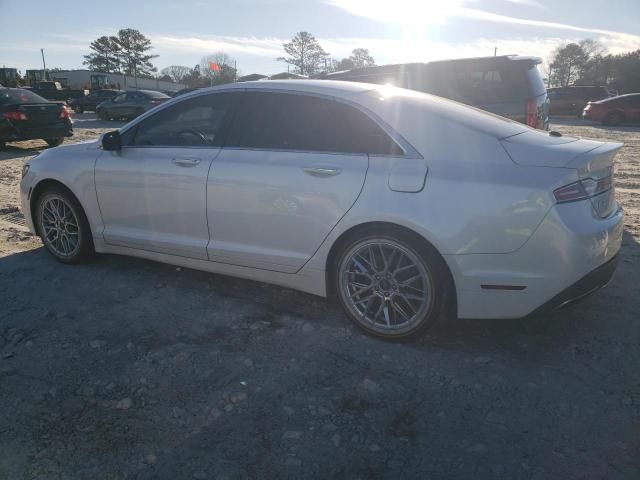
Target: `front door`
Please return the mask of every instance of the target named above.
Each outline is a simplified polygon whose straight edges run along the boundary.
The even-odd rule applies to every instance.
[[[206,247],[209,240],[206,212],[207,175],[212,161],[219,153],[219,134],[230,105],[224,95],[218,94],[191,98],[159,111],[123,133],[123,148],[119,151],[105,151],[97,159],[95,173],[96,189],[104,226],[105,243],[199,259],[207,259]]]

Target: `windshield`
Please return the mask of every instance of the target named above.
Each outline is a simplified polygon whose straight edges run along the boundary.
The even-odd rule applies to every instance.
[[[0,89],[0,105],[22,104],[35,103],[45,103],[49,101],[29,90],[21,89]]]

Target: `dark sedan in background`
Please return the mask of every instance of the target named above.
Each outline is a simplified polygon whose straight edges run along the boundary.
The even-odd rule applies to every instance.
[[[122,92],[118,90],[107,89],[103,89],[90,94],[86,96],[81,96],[71,99],[68,103],[71,108],[77,113],[82,113],[85,111],[96,111],[96,109],[99,104],[112,99]]]
[[[0,90],[0,148],[4,147],[7,142],[36,139],[43,139],[51,146],[57,146],[63,143],[64,137],[72,137],[73,131],[69,108],[61,103],[51,102],[28,90],[16,88],[2,88]]]
[[[138,90],[136,91],[130,91],[121,93],[113,98],[98,105],[96,111],[98,118],[105,120],[116,119],[132,119],[140,115],[150,109],[172,98],[163,93],[149,90]]]
[[[640,122],[640,93],[627,94],[609,98],[595,102],[589,102],[584,109],[582,118],[600,122],[606,125],[614,126],[624,123],[633,123]]]

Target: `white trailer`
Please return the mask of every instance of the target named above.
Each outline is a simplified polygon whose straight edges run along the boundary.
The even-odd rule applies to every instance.
[[[87,70],[67,70],[49,74],[54,81],[58,81],[63,87],[75,90],[95,90],[109,87],[122,90],[134,90],[139,89],[163,91],[164,92],[175,92],[186,87],[187,85],[155,79],[143,78],[113,73],[104,73]]]

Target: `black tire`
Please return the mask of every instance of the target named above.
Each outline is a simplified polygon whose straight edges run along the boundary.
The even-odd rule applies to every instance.
[[[605,125],[610,126],[617,126],[624,122],[625,119],[623,114],[619,112],[612,112],[607,114],[604,118],[602,123]]]
[[[81,206],[72,194],[62,187],[55,186],[46,189],[39,195],[35,202],[35,222],[37,231],[48,251],[59,261],[66,264],[76,264],[85,263],[93,258],[95,254],[90,227],[85,214]],[[46,229],[55,223],[46,219],[59,218],[51,215],[51,201],[58,205],[63,204],[66,209],[65,220],[74,220],[78,227],[72,230],[77,231],[75,248],[70,248],[67,254],[62,253],[65,244],[61,240],[56,243],[56,235],[50,235],[50,238],[45,235]],[[69,237],[75,234],[67,235],[66,246],[70,245]],[[68,215],[69,210],[74,217]]]
[[[394,228],[373,227],[357,231],[343,242],[331,268],[331,277],[336,295],[344,311],[353,323],[368,334],[389,340],[400,339],[416,336],[434,328],[449,311],[453,287],[448,268],[439,253],[429,244],[416,235]],[[382,247],[382,256],[386,247],[388,252],[399,246],[399,253],[395,258],[397,271],[386,280],[388,286],[381,286],[384,279],[373,279],[369,274],[370,286],[366,293],[356,296],[352,288],[360,289],[366,285],[353,286],[348,279],[361,274],[350,271],[349,266],[365,262],[357,253],[371,246],[375,251],[377,243]],[[415,288],[415,283],[410,287],[398,278],[401,258],[407,253],[405,266],[415,261],[417,275],[422,275],[418,285],[423,285],[427,302],[417,307],[404,299],[404,295],[411,292],[403,289],[420,290]],[[376,317],[384,311],[383,319],[387,325],[376,324]],[[384,262],[386,268],[393,263],[392,257],[389,253]],[[366,318],[370,310],[377,310],[377,316],[372,319]],[[410,312],[415,312],[410,318],[398,311]],[[408,270],[405,274],[413,277],[412,270]],[[366,301],[366,310],[362,298],[373,298]],[[369,258],[375,264],[378,260]],[[364,314],[358,309],[365,309]]]
[[[82,114],[84,112],[84,108],[81,106],[74,106],[73,108],[74,112],[78,114]]]
[[[45,139],[45,142],[51,147],[55,147],[59,146],[64,142],[64,138],[62,136],[61,138]]]
[[[6,142],[2,141],[0,141],[0,150],[2,150],[6,148]]]
[[[96,113],[99,120],[108,120],[105,110],[101,109],[98,109]]]

